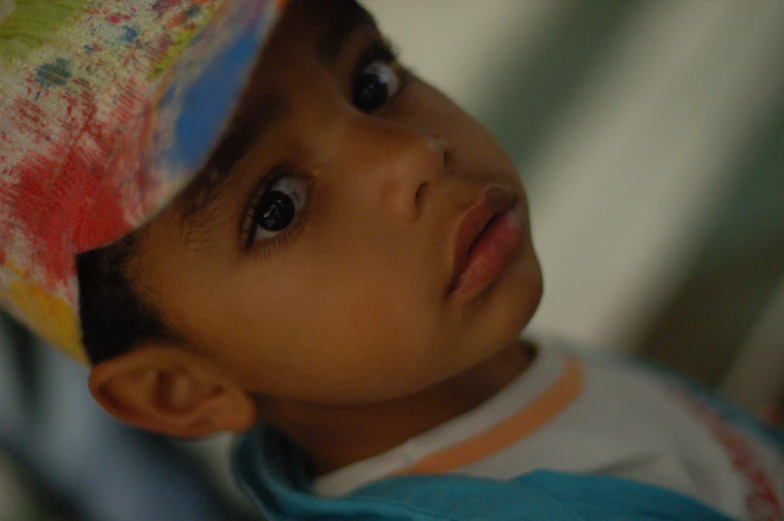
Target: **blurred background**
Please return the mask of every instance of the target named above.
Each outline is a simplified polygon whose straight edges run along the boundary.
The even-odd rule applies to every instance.
[[[531,330],[558,333],[599,349],[628,351],[705,383],[754,410],[784,399],[784,59],[784,3],[779,0],[364,0],[398,48],[404,62],[452,96],[498,136],[517,165],[530,197],[535,243],[545,270],[546,294]],[[226,470],[226,437],[198,443],[173,442],[118,426],[94,405],[85,388],[86,371],[50,351],[7,320],[1,320],[0,339],[0,519],[53,519],[94,521],[172,519],[259,519],[239,499]]]

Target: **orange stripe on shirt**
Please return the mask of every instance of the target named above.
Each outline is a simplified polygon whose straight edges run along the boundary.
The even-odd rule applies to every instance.
[[[572,357],[566,357],[562,374],[551,386],[530,403],[512,416],[494,427],[462,442],[432,454],[423,458],[413,465],[396,472],[395,475],[427,474],[444,474],[493,454],[529,435],[559,414],[577,398],[583,386],[583,376],[582,369],[578,361]]]

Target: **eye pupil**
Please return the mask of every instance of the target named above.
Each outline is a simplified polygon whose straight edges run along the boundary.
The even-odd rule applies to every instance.
[[[294,201],[287,195],[279,191],[271,191],[265,195],[259,205],[257,215],[257,221],[259,225],[266,230],[273,232],[281,231],[291,224],[295,217],[296,213],[296,207]]]
[[[379,108],[386,102],[389,95],[389,85],[383,82],[378,74],[365,74],[357,80],[354,91],[354,101],[358,109],[366,112],[370,112]]]

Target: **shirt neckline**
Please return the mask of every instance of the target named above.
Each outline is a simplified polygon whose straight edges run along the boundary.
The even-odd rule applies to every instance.
[[[377,456],[357,462],[317,478],[312,483],[314,491],[321,496],[338,496],[346,494],[368,482],[391,476],[419,474],[444,474],[488,456],[530,434],[555,417],[577,398],[582,388],[582,370],[576,359],[563,354],[557,349],[537,343],[535,349],[536,355],[527,369],[500,391],[472,410],[411,439]]]

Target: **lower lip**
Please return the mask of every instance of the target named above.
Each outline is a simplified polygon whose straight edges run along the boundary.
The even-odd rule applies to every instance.
[[[485,229],[472,246],[465,263],[452,289],[452,295],[470,295],[482,290],[498,278],[514,257],[523,244],[523,233],[518,210],[514,209],[498,217]]]

